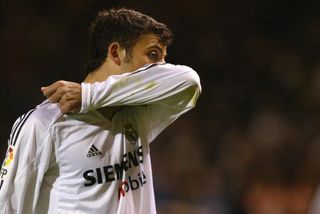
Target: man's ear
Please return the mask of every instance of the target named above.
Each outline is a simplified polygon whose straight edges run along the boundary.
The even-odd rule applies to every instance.
[[[114,42],[110,44],[108,50],[108,57],[110,57],[110,58],[113,62],[119,66],[121,65],[123,57],[122,55],[125,54],[123,49],[118,42]]]

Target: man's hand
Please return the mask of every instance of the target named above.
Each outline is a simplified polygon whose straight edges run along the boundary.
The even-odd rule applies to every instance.
[[[58,103],[60,109],[62,113],[79,112],[81,108],[81,86],[79,83],[64,81],[60,80],[46,87],[41,87],[41,90],[45,97],[46,96],[51,103]]]

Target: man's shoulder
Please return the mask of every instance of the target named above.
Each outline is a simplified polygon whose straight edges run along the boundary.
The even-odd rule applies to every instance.
[[[20,142],[24,141],[31,142],[30,139],[38,139],[38,137],[42,138],[42,137],[46,136],[51,127],[60,116],[59,115],[61,114],[58,107],[48,102],[44,102],[39,105],[25,113],[18,118],[16,120],[12,127],[10,134],[9,140],[10,144],[14,146]]]
[[[48,130],[55,122],[57,120],[61,117],[61,113],[57,105],[58,104],[52,104],[47,100],[46,100],[21,116],[16,120],[15,124],[19,123],[20,124],[24,124],[24,126],[28,129],[36,128],[38,129],[40,128],[44,130]]]

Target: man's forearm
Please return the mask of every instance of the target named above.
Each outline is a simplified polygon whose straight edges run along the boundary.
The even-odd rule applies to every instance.
[[[41,89],[44,95],[48,98],[50,102],[58,103],[62,113],[73,112],[86,112],[91,110],[105,108],[106,115],[112,115],[120,108],[110,108],[114,106],[139,105],[143,105],[162,102],[164,100],[171,97],[178,96],[178,94],[185,96],[187,94],[187,97],[178,97],[176,104],[184,100],[185,105],[194,105],[201,91],[201,87],[199,78],[196,72],[187,66],[178,66],[169,64],[159,65],[154,64],[146,68],[138,70],[136,72],[120,75],[110,76],[105,82],[91,84],[87,83],[78,83],[63,81],[59,81],[47,87],[42,87]],[[193,98],[187,104],[187,99]],[[187,90],[188,93],[181,93]],[[171,102],[170,105],[175,104]]]
[[[139,105],[144,105],[157,103],[161,103],[166,100],[176,96],[176,103],[170,101],[170,105],[179,105],[183,99],[188,106],[187,99],[193,98],[194,103],[190,103],[190,105],[194,104],[201,91],[201,88],[199,78],[196,72],[190,68],[185,66],[177,66],[169,64],[161,65],[151,66],[148,68],[129,74],[109,77],[107,81],[93,84],[82,83],[82,105],[81,112],[85,112],[94,109],[110,106]],[[182,93],[185,91],[189,93]]]

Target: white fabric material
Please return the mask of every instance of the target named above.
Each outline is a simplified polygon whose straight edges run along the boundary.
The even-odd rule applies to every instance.
[[[152,214],[156,213],[150,156],[149,143],[164,129],[182,114],[194,107],[201,90],[199,77],[190,67],[167,64],[161,65],[149,65],[134,72],[108,78],[105,82],[93,84],[82,83],[82,102],[81,114],[61,114],[56,104],[51,104],[46,101],[18,119],[14,125],[8,143],[8,152],[1,168],[0,181],[0,214],[27,214],[31,213],[42,214],[46,213],[79,214],[91,213],[100,214]],[[109,106],[124,106],[113,117],[111,122],[95,109]]]

